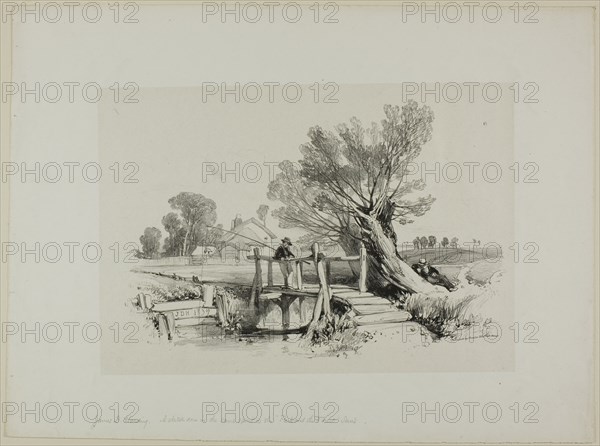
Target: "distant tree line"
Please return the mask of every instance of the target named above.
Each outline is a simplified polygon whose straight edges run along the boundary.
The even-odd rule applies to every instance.
[[[198,246],[214,246],[218,251],[225,232],[221,224],[216,225],[217,214],[215,202],[199,193],[182,192],[167,201],[173,210],[162,217],[162,224],[167,235],[163,243],[163,256],[190,256]],[[138,257],[149,258],[156,258],[160,252],[160,241],[162,237],[161,231],[155,227],[146,227],[140,239],[142,251],[138,253]],[[257,211],[257,215],[264,225],[270,207],[262,204]]]
[[[191,255],[197,246],[213,245],[223,237],[222,225],[215,225],[217,216],[215,202],[199,193],[182,192],[167,201],[173,210],[162,217],[162,224],[167,235],[163,244],[164,256],[184,256]],[[139,255],[145,258],[156,258],[160,251],[160,242],[162,235],[161,231],[155,227],[146,227],[140,239],[142,251]]]
[[[438,245],[437,237],[433,235],[427,236],[415,237],[413,243],[414,249],[420,249],[433,248]],[[459,239],[457,237],[453,237],[450,241],[447,237],[443,237],[439,245],[444,248],[450,247],[453,248],[457,248]]]

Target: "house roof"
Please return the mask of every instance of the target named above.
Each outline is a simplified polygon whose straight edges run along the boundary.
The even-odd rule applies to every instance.
[[[253,217],[251,217],[235,227],[231,232],[237,233],[241,232],[243,229],[247,228],[252,225],[256,225],[259,229],[263,231],[272,239],[277,239],[277,235],[260,222],[260,221]],[[234,238],[238,234],[232,234],[230,233],[226,241],[228,241]]]

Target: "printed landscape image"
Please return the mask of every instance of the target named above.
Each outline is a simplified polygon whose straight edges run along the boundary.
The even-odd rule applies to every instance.
[[[394,349],[416,348],[433,352],[439,343],[460,350],[460,343],[492,345],[502,333],[495,311],[500,306],[512,307],[511,297],[506,295],[506,256],[497,240],[479,240],[480,228],[469,225],[464,196],[437,191],[451,188],[432,175],[432,188],[426,175],[414,174],[425,156],[437,127],[433,107],[412,100],[402,105],[383,105],[368,124],[351,115],[334,125],[316,124],[304,129],[304,140],[296,149],[287,147],[269,177],[257,184],[239,181],[234,188],[254,187],[251,200],[207,187],[205,172],[214,173],[215,162],[196,167],[197,187],[178,188],[173,184],[160,184],[163,201],[149,195],[143,205],[152,209],[153,220],[139,226],[135,249],[128,253],[136,259],[129,267],[125,312],[143,327],[137,335],[143,342],[172,352],[192,347],[202,355],[226,354],[231,361],[267,356],[272,360],[328,358],[344,361],[355,357],[392,354]],[[460,213],[460,234],[451,231],[455,224],[420,225],[441,203],[449,223]],[[238,203],[245,212],[226,212]]]

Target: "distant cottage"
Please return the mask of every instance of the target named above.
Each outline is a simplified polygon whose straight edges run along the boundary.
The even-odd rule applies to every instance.
[[[224,249],[221,249],[221,255],[223,260],[241,260],[241,256],[245,255],[255,247],[267,249],[264,245],[276,247],[278,239],[277,235],[270,230],[256,218],[250,218],[246,220],[242,220],[241,215],[237,214],[235,218],[232,220],[230,232],[225,233],[223,243]]]

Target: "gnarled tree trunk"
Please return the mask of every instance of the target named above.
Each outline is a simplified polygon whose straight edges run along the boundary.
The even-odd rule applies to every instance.
[[[403,261],[397,249],[396,242],[396,235],[391,222],[387,215],[381,215],[377,218],[369,215],[362,214],[356,218],[363,234],[363,241],[370,258],[369,267],[382,279],[404,292],[411,293],[429,293],[437,291],[435,287],[416,274],[408,264]]]

